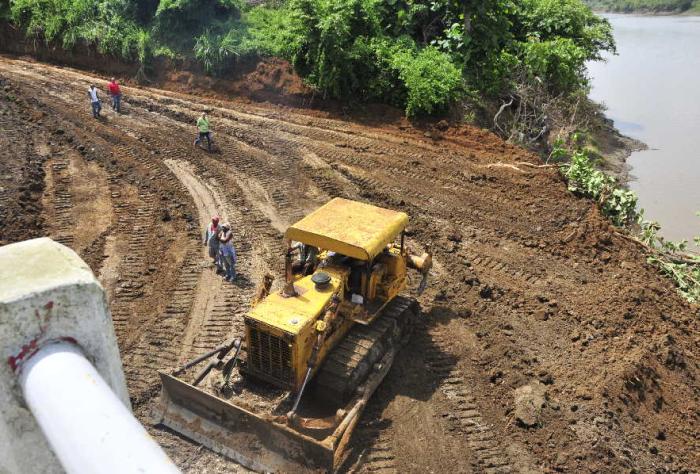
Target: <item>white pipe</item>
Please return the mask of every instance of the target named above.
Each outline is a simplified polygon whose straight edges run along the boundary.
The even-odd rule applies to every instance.
[[[93,366],[76,346],[67,342],[59,342],[45,346],[25,363],[20,376],[20,383],[27,404],[57,457],[68,474],[180,473],[178,469],[113,392]]]

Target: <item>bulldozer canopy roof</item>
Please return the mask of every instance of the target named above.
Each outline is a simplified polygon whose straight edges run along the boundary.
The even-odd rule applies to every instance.
[[[384,250],[387,244],[391,243],[400,232],[404,230],[408,223],[408,217],[406,213],[394,211],[359,202],[339,198],[335,198],[287,229],[285,239],[297,241],[323,249],[336,252],[354,258],[365,261],[371,260]]]

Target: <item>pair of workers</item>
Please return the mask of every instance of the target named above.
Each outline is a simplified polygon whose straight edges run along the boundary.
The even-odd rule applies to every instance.
[[[108,94],[110,96],[112,109],[118,113],[121,111],[121,90],[118,82],[113,76],[107,86]],[[99,118],[102,107],[99,95],[99,91],[93,83],[88,90],[88,96],[91,103],[92,113],[94,118]]]
[[[233,233],[231,224],[227,222],[220,225],[220,220],[219,216],[214,216],[205,230],[203,242],[208,248],[209,255],[217,269],[224,272],[226,281],[234,281],[236,277],[235,266],[237,262],[237,257],[233,241]]]

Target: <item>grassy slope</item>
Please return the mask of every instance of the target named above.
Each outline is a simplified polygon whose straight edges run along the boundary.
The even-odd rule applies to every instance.
[[[595,10],[630,13],[635,12],[662,13],[700,13],[700,0],[584,0],[589,6]]]

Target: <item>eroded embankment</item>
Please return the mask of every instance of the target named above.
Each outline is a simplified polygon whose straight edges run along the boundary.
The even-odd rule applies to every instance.
[[[421,298],[425,314],[421,327],[373,399],[355,439],[355,470],[410,472],[516,472],[535,471],[603,472],[673,470],[692,471],[699,463],[698,309],[685,304],[631,242],[619,237],[590,202],[570,196],[556,170],[510,165],[538,159],[482,130],[466,127],[425,136],[391,127],[371,127],[282,107],[237,103],[151,89],[126,88],[123,115],[105,109],[103,120],[91,119],[85,92],[90,81],[105,81],[75,70],[0,58],[1,98],[0,128],[22,131],[0,134],[2,167],[3,240],[24,239],[28,222],[41,225],[33,234],[49,234],[74,247],[100,275],[108,291],[130,391],[138,415],[146,424],[158,390],[157,372],[205,350],[238,330],[256,280],[267,270],[280,276],[283,228],[335,195],[408,211],[411,217],[409,244],[417,252],[430,245],[437,261],[429,290]],[[213,213],[223,214],[233,222],[242,278],[232,286],[215,276],[201,245],[200,229]],[[186,472],[230,472],[236,465],[156,426],[150,430]],[[209,109],[219,151],[211,154],[192,148],[193,120],[203,109]]]

